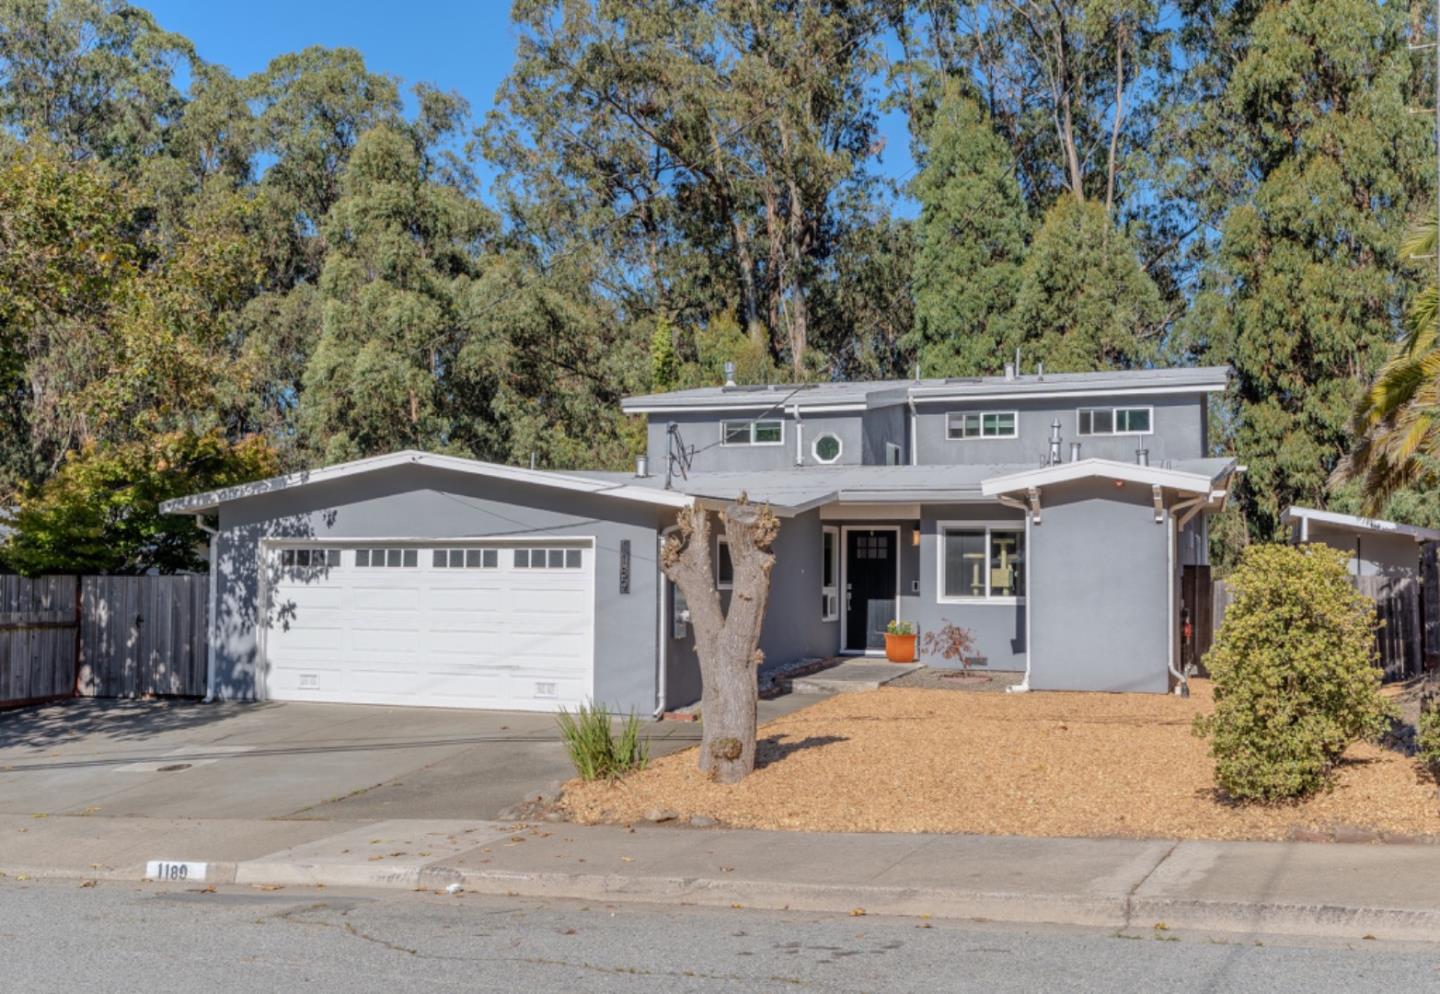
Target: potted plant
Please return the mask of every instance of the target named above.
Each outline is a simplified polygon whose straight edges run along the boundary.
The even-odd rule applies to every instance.
[[[886,629],[885,640],[886,656],[889,661],[900,663],[910,663],[915,661],[917,635],[914,623],[896,619],[889,622]]]
[[[975,680],[986,681],[989,677],[970,677],[970,665],[985,662],[972,654],[975,644],[973,635],[969,630],[955,625],[947,620],[939,630],[927,632],[923,644],[923,650],[928,655],[937,655],[948,662],[958,661],[960,670],[959,679],[966,681]]]

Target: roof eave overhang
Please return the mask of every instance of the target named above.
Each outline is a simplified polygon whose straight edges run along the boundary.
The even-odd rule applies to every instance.
[[[910,398],[916,403],[1084,398],[1101,396],[1128,397],[1186,394],[1206,394],[1225,391],[1227,385],[1215,383],[1199,383],[1120,387],[1051,385],[1039,384],[1032,387],[997,385],[993,388],[960,390],[938,386],[912,388]]]
[[[1160,487],[1178,492],[1212,497],[1217,489],[1216,482],[1225,478],[1233,471],[1233,465],[1214,476],[1110,460],[1088,459],[1076,462],[1060,464],[989,479],[982,482],[981,493],[991,497],[1027,492],[1031,489],[1087,479],[1107,479]]]
[[[1287,524],[1301,519],[1335,528],[1357,532],[1410,538],[1418,544],[1440,540],[1440,531],[1383,520],[1323,511],[1318,509],[1293,507],[1286,508],[1281,521]]]
[[[543,487],[676,508],[688,506],[694,501],[688,495],[653,488],[611,483],[552,472],[511,467],[458,457],[409,451],[350,462],[165,501],[160,506],[161,513],[170,514],[202,514],[214,512],[223,504],[406,465],[421,466],[487,478],[530,484]]]

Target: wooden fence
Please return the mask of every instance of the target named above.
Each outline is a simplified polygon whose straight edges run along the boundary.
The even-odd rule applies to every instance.
[[[1380,625],[1376,634],[1377,649],[1385,680],[1402,680],[1422,673],[1426,652],[1426,627],[1422,622],[1422,584],[1415,577],[1351,576],[1357,589],[1375,602]],[[1222,580],[1213,583],[1213,628],[1218,632],[1228,608],[1234,601],[1234,593],[1229,584]]]
[[[207,632],[208,576],[55,576],[32,579],[0,575],[0,707],[73,696],[136,697],[151,695],[199,696],[205,693]]]

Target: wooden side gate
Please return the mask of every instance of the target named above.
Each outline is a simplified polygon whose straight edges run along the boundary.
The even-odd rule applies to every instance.
[[[11,707],[74,696],[131,698],[156,695],[201,696],[206,691],[208,579],[205,575],[169,576],[49,576],[32,579],[0,575],[0,707]]]

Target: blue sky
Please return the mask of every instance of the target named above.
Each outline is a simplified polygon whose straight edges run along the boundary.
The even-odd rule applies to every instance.
[[[202,59],[222,64],[239,77],[257,72],[274,56],[316,44],[331,47],[352,47],[362,52],[370,69],[400,77],[404,85],[424,80],[466,96],[477,121],[491,108],[496,90],[512,64],[516,36],[509,21],[509,0],[475,0],[453,3],[437,2],[381,3],[374,0],[249,0],[245,4],[188,0],[139,0],[164,27],[192,39]],[[887,146],[879,169],[884,176],[901,177],[911,168],[904,122],[900,115],[888,115],[881,123]],[[489,183],[488,169],[481,176]]]

